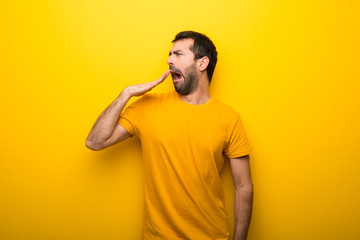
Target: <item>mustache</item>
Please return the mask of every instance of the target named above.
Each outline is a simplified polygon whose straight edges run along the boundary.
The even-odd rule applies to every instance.
[[[182,75],[183,75],[180,69],[177,68],[173,66],[170,66],[169,69],[173,71]]]

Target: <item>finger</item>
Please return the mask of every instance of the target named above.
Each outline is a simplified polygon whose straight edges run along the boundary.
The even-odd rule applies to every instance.
[[[147,89],[148,92],[150,90],[162,82],[167,78],[170,73],[170,70],[167,70],[160,78],[154,81],[147,83],[145,83],[145,85]]]
[[[170,70],[167,70],[160,78],[155,81],[156,83],[156,85],[162,82],[167,78],[170,73]]]

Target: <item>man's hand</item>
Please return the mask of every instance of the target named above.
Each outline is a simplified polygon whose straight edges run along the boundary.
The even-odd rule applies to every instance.
[[[160,78],[154,81],[130,86],[124,89],[114,102],[109,105],[101,114],[98,118],[89,134],[86,142],[86,146],[91,149],[96,150],[100,150],[119,142],[131,136],[122,126],[117,123],[121,114],[121,113],[131,97],[136,96],[140,96],[144,94],[149,91],[162,82],[167,78],[170,73],[170,70],[167,70]]]
[[[167,70],[160,78],[154,81],[150,82],[133,85],[125,88],[122,93],[126,95],[130,98],[134,96],[140,96],[144,94],[152,89],[156,86],[161,83],[167,78],[170,73],[170,70]]]

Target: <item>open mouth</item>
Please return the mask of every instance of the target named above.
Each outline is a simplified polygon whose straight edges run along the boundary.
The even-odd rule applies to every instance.
[[[179,73],[172,70],[171,69],[171,74],[173,81],[177,81],[181,79],[182,78],[182,74]]]

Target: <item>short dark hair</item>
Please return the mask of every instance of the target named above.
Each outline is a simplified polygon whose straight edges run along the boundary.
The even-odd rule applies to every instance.
[[[217,53],[216,48],[212,41],[205,35],[197,32],[191,31],[182,31],[176,35],[173,41],[172,40],[173,43],[179,40],[185,39],[189,39],[189,38],[194,40],[194,44],[192,45],[190,49],[194,54],[195,55],[194,60],[200,59],[201,58],[205,56],[209,58],[209,63],[206,70],[207,70],[207,74],[209,79],[210,84],[213,74],[217,61]]]

